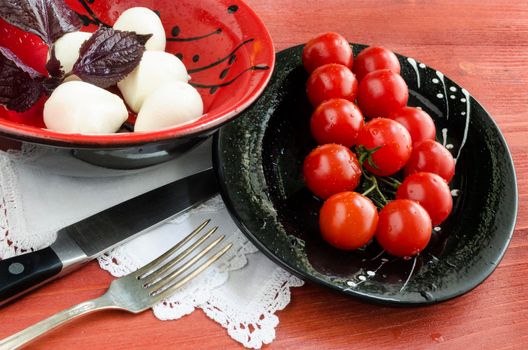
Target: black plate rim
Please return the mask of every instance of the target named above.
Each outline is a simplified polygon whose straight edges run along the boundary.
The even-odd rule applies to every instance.
[[[497,250],[497,254],[493,264],[488,265],[471,283],[464,283],[462,287],[433,300],[424,300],[419,302],[400,300],[375,296],[353,290],[344,290],[338,286],[299,270],[289,264],[278,257],[261,242],[244,224],[241,218],[236,211],[226,185],[225,176],[221,164],[220,135],[222,132],[222,128],[217,131],[213,136],[212,159],[213,164],[220,188],[220,193],[223,201],[232,219],[244,235],[262,252],[270,259],[294,275],[300,278],[329,288],[342,294],[351,296],[367,302],[390,306],[425,306],[437,304],[457,297],[467,293],[474,289],[484,282],[495,270],[503,258],[510,243],[514,233],[517,221],[519,201],[518,200],[518,187],[517,176],[513,160],[509,146],[501,130],[496,122],[491,115],[478,100],[471,95],[472,99],[481,106],[497,131],[499,140],[504,146],[507,151],[505,157],[512,170],[512,177],[514,193],[514,206],[515,210],[509,231],[505,238],[504,244]],[[301,47],[304,44],[300,44],[283,49],[275,54],[277,56],[287,51]],[[455,84],[460,85],[451,79]],[[270,88],[269,84],[266,89]]]

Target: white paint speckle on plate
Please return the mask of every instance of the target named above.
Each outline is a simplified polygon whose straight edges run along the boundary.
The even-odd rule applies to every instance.
[[[419,89],[421,84],[419,70],[417,64],[417,63],[414,59],[409,57],[407,60],[409,63],[413,68],[416,74],[417,78],[417,86]]]

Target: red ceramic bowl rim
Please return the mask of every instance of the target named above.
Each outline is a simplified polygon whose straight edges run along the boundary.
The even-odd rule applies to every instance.
[[[102,146],[114,147],[139,145],[156,141],[168,140],[203,132],[228,121],[248,107],[261,95],[269,82],[275,65],[274,45],[270,34],[266,27],[255,12],[243,1],[239,0],[240,4],[255,18],[255,25],[259,27],[263,35],[261,39],[271,50],[269,65],[270,69],[262,72],[261,83],[251,95],[247,96],[229,108],[218,111],[213,114],[206,113],[201,117],[209,119],[206,123],[192,123],[175,127],[152,132],[135,132],[93,135],[83,134],[69,134],[56,132],[43,128],[39,129],[7,120],[0,120],[0,133],[7,137],[45,144],[53,144],[57,146],[71,146],[88,147],[93,146],[98,148]]]

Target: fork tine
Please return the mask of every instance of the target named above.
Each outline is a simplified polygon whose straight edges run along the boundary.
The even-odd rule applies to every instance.
[[[179,281],[172,285],[163,289],[166,286],[163,286],[159,289],[150,294],[154,297],[156,303],[171,296],[177,289],[184,285],[192,279],[198,275],[216,261],[222,256],[231,248],[233,244],[231,243],[224,247],[205,262],[201,265],[193,270]]]
[[[160,284],[166,285],[172,282],[184,272],[186,271],[200,259],[222,241],[226,236],[221,236],[211,243],[197,254],[190,259],[177,269],[164,277],[162,273],[166,271],[165,266],[169,265],[174,266],[173,262],[171,261],[161,268],[159,268],[165,270],[161,273],[154,273],[150,276],[149,281],[145,283],[145,287],[150,288]]]
[[[149,263],[143,267],[134,272],[134,276],[139,278],[144,275],[169,257],[181,247],[198,234],[204,227],[208,225],[211,219],[205,221],[187,236],[182,240],[163,254]]]
[[[206,233],[195,242],[178,255],[156,269],[144,274],[140,276],[140,279],[146,279],[145,285],[150,284],[156,277],[161,275],[169,270],[186,257],[211,236],[219,227],[214,227]]]

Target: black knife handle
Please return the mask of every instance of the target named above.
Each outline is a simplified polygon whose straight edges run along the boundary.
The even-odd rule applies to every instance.
[[[26,254],[0,261],[0,305],[16,296],[33,288],[58,274],[62,269],[63,264],[51,247]]]

